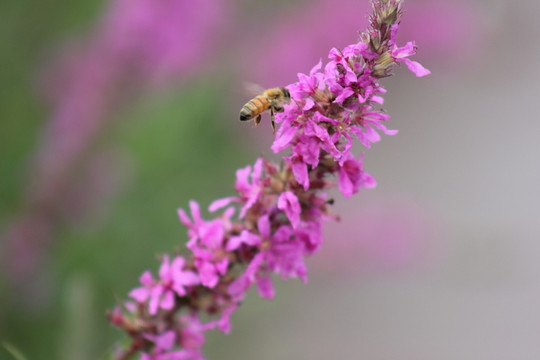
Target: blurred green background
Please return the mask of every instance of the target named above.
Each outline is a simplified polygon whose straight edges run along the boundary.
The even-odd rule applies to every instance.
[[[236,120],[237,104],[231,104],[231,95],[227,92],[234,77],[211,68],[190,79],[180,77],[165,91],[148,91],[121,105],[111,116],[111,124],[90,142],[88,153],[113,143],[129,155],[130,175],[108,208],[86,216],[83,221],[60,221],[53,234],[54,241],[40,245],[45,257],[50,257],[43,270],[38,268],[40,284],[14,284],[3,276],[0,291],[0,339],[21,350],[29,359],[92,359],[105,352],[122,335],[107,324],[105,313],[132,288],[143,270],[155,268],[157,255],[182,246],[186,231],[178,222],[176,208],[187,205],[189,199],[196,199],[206,206],[215,198],[231,193],[235,169],[253,161],[254,153],[235,134],[240,126]],[[68,4],[60,1],[34,2],[27,1],[15,2],[1,2],[0,110],[1,114],[0,131],[1,156],[0,167],[0,219],[4,231],[15,218],[27,209],[23,206],[25,189],[31,176],[32,153],[39,150],[40,134],[51,112],[50,106],[41,99],[36,89],[45,61],[49,61],[67,38],[92,31],[105,6],[103,1],[81,1]],[[0,349],[0,359],[11,358],[4,349]]]
[[[29,359],[93,359],[102,357],[121,336],[105,319],[105,311],[123,299],[145,269],[156,270],[158,254],[182,248],[186,236],[175,211],[195,198],[205,209],[212,200],[232,194],[236,169],[252,163],[261,154],[270,155],[271,129],[266,120],[257,128],[237,121],[238,110],[251,95],[244,90],[245,82],[256,82],[266,87],[290,84],[298,71],[306,73],[331,48],[355,42],[357,30],[363,30],[369,5],[366,1],[203,1],[194,5],[181,0],[163,0],[161,9],[150,1],[71,1],[0,1],[0,225],[2,269],[0,276],[0,342],[20,350]],[[328,224],[324,247],[310,263],[310,284],[276,282],[278,295],[272,302],[261,300],[253,292],[233,318],[232,335],[210,333],[205,353],[209,359],[323,359],[331,357],[378,359],[537,359],[540,355],[537,344],[540,291],[539,285],[538,162],[536,98],[540,91],[535,60],[539,59],[536,14],[540,11],[537,2],[408,0],[400,41],[416,40],[420,50],[417,59],[433,72],[429,78],[417,79],[403,69],[383,83],[389,89],[385,104],[400,135],[385,138],[365,155],[366,169],[378,179],[378,188],[346,201],[336,194],[341,224]],[[81,146],[70,162],[60,161],[72,139]],[[78,115],[52,126],[64,107]],[[5,347],[0,347],[0,359],[13,359]],[[97,101],[85,107],[87,97]],[[175,12],[189,14],[175,19]]]

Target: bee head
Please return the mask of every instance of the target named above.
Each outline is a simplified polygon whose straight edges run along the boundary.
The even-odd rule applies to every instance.
[[[290,93],[288,89],[286,88],[282,88],[283,92],[285,98],[290,99]]]

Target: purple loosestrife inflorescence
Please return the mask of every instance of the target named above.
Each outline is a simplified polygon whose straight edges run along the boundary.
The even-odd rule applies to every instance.
[[[225,333],[230,330],[229,319],[253,283],[262,297],[271,298],[275,295],[270,274],[279,274],[282,279],[297,278],[308,281],[304,257],[318,250],[322,241],[321,230],[323,221],[333,217],[328,209],[333,200],[327,198],[325,191],[337,185],[330,177],[336,175],[338,187],[345,197],[350,197],[361,189],[375,187],[375,179],[363,170],[363,154],[356,156],[351,151],[355,137],[367,148],[380,139],[379,131],[391,135],[397,131],[387,129],[384,124],[390,117],[378,108],[383,102],[381,95],[386,93],[377,80],[390,75],[393,64],[402,62],[419,77],[430,73],[419,64],[407,58],[417,51],[413,41],[400,48],[394,43],[401,15],[402,0],[374,0],[370,29],[360,35],[360,41],[341,50],[331,49],[328,63],[323,67],[321,60],[307,75],[299,73],[299,81],[288,86],[292,101],[275,117],[279,127],[272,148],[275,153],[290,149],[281,166],[260,158],[253,165],[237,171],[236,196],[215,201],[208,209],[212,212],[224,210],[212,220],[203,220],[197,202],[190,202],[191,216],[179,209],[180,220],[188,229],[190,256],[176,255],[171,263],[168,256],[164,256],[157,281],[147,270],[140,279],[142,286],[131,291],[130,296],[136,303],[128,302],[109,314],[110,321],[125,330],[132,340],[130,346],[117,352],[116,359],[124,359],[141,352],[141,359],[202,359],[201,349],[205,331],[216,327]]]

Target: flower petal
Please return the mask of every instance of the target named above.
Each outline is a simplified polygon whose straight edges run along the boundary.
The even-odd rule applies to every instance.
[[[300,221],[301,207],[297,197],[290,191],[285,191],[287,192],[282,193],[278,199],[277,205],[280,210],[284,210],[293,228],[297,227]]]
[[[423,67],[420,63],[407,59],[403,59],[402,61],[406,64],[410,71],[411,71],[418,77],[422,77],[430,74],[431,72],[427,69]]]

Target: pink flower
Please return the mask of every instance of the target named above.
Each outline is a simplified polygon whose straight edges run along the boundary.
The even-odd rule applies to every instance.
[[[228,257],[222,257],[209,250],[200,248],[193,248],[194,260],[194,264],[198,271],[201,280],[201,284],[210,288],[215,287],[218,283],[221,275],[225,275],[229,262]]]
[[[160,277],[161,281],[169,286],[180,296],[186,295],[185,287],[195,285],[200,283],[200,279],[194,272],[187,270],[182,270],[186,260],[179,256],[175,257],[170,267],[168,265],[168,258],[169,257],[165,256],[164,262],[160,271]]]
[[[268,275],[268,270],[265,269],[263,265],[268,250],[263,251],[265,252],[255,255],[243,274],[230,285],[228,290],[229,294],[239,301],[244,297],[245,293],[253,283],[256,283],[260,296],[266,298],[270,299],[275,295],[271,280]],[[258,218],[257,225],[260,236],[252,235],[253,245],[257,245],[262,244],[263,241],[267,241],[272,246],[274,240],[271,234],[271,226],[268,214]]]
[[[283,280],[299,277],[305,282],[307,282],[307,270],[304,263],[305,244],[297,237],[295,231],[289,226],[280,226],[272,236],[270,250],[263,252],[264,259],[269,270],[280,275]]]
[[[271,235],[271,225],[268,216],[263,216],[258,221],[258,228],[261,240],[268,243],[267,247],[253,258],[243,275],[230,285],[229,289],[229,293],[239,299],[243,298],[245,291],[254,283],[256,283],[260,296],[267,298],[271,298],[275,295],[271,280],[268,276],[268,272],[273,272],[281,275],[284,280],[290,277],[300,277],[307,282],[307,273],[303,259],[304,252],[306,251],[306,245],[305,228],[301,229],[298,236],[290,226],[286,225],[281,226]]]
[[[195,202],[191,200],[190,204],[193,220],[190,220],[186,213],[180,208],[178,212],[181,222],[187,226],[190,239],[186,246],[193,251],[195,260],[194,264],[198,271],[200,277],[201,283],[205,286],[212,288],[216,286],[219,280],[219,276],[225,274],[228,266],[228,259],[223,251],[225,232],[231,227],[230,220],[234,212],[233,208],[227,209],[222,217],[207,221],[203,220],[200,214],[199,205]],[[221,205],[229,203],[229,199],[225,199],[217,204]],[[212,207],[217,207],[214,203]]]
[[[276,123],[283,123],[277,131],[276,136],[271,148],[274,153],[278,153],[288,147],[295,136],[297,132],[298,128],[293,125],[293,121],[297,118],[294,116],[292,117],[287,115],[277,114],[276,117]],[[290,112],[285,113],[290,115]],[[300,114],[300,112],[297,113]]]
[[[154,280],[150,271],[145,271],[142,275],[139,280],[143,286],[138,288],[133,289],[129,294],[129,296],[141,303],[146,301],[150,297],[152,288],[153,288],[156,282]]]
[[[371,188],[376,187],[376,182],[374,178],[363,170],[363,155],[361,155],[357,161],[352,154],[349,154],[343,164],[340,168],[338,178],[339,189],[343,194],[347,198],[358,192],[360,187]]]
[[[130,297],[141,303],[145,302],[149,299],[149,311],[150,315],[156,315],[159,308],[170,310],[174,304],[174,294],[181,296],[186,294],[185,286],[192,286],[200,283],[199,277],[194,272],[181,270],[185,262],[183,258],[178,256],[173,260],[172,265],[169,262],[169,257],[165,255],[159,272],[160,280],[156,282],[149,271],[144,272],[140,279],[140,281],[143,286],[135,289],[130,292]]]
[[[262,172],[263,159],[258,159],[253,168],[253,173],[251,170],[251,165],[237,171],[236,189],[241,196],[242,201],[245,203],[241,210],[239,217],[243,218],[247,212],[260,196],[262,189],[262,184],[260,179]],[[251,178],[251,182],[250,184],[249,178]]]
[[[297,74],[299,81],[295,86],[290,86],[291,96],[293,99],[302,100],[307,96],[311,96],[315,94],[318,90],[324,89],[324,76],[320,71],[322,67],[322,60],[310,70],[309,76],[302,73]]]
[[[314,168],[318,165],[320,152],[320,142],[316,139],[312,137],[306,137],[306,139],[302,142],[297,143],[293,148],[293,155],[283,158],[291,164],[293,173],[298,183],[302,185],[306,191],[309,189],[308,165]]]
[[[293,228],[297,227],[300,221],[301,207],[297,197],[290,191],[286,191],[280,195],[278,201],[277,206],[280,210],[284,210]]]
[[[329,52],[328,58],[332,60],[327,64],[325,68],[326,78],[329,79],[336,77],[343,82],[344,85],[349,85],[357,81],[357,75],[354,70],[350,66],[348,62],[349,59],[340,51],[334,48]]]
[[[203,334],[206,330],[210,329],[214,326],[212,325],[203,324],[196,313],[191,313],[187,314],[180,315],[180,322],[181,328],[180,335],[180,342],[182,347],[187,350],[193,350],[197,351],[201,348],[204,343],[205,338]]]
[[[316,111],[312,118],[308,118],[305,124],[304,130],[304,134],[309,137],[316,140],[320,143],[320,148],[334,156],[339,156],[340,153],[335,144],[332,140],[329,134],[327,129],[324,128],[318,123],[326,121],[328,118]],[[299,138],[300,141],[304,138]]]
[[[189,248],[193,248],[201,244],[214,248],[220,247],[223,240],[224,231],[223,226],[223,222],[220,218],[209,222],[203,220],[200,214],[200,209],[198,204],[194,201],[190,201],[190,205],[193,221],[191,221],[183,209],[178,209],[178,214],[181,221],[189,229],[188,234],[190,239],[187,245]]]
[[[422,77],[430,74],[431,72],[425,68],[419,63],[406,58],[413,55],[416,53],[416,47],[414,42],[408,42],[404,47],[396,48],[391,52],[392,57],[399,62],[404,62],[411,71],[418,77]]]
[[[296,229],[296,237],[303,245],[303,251],[307,254],[311,254],[319,250],[320,246],[322,243],[322,225],[320,221],[311,221],[307,222],[302,222],[298,229]]]

